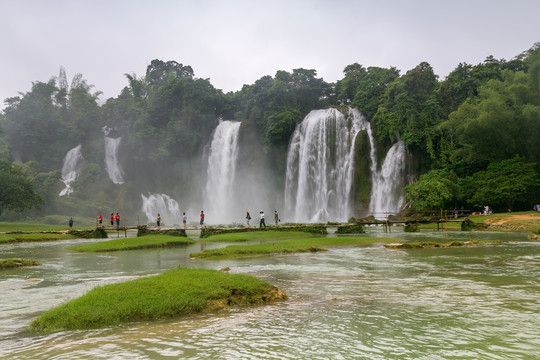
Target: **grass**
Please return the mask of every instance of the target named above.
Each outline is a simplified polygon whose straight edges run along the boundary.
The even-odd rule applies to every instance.
[[[267,231],[242,232],[234,233],[229,233],[214,235],[210,237],[199,241],[210,242],[240,242],[253,241],[276,240],[292,239],[301,238],[313,238],[314,235],[306,232],[302,232],[288,231],[287,232],[267,230]]]
[[[184,237],[175,237],[168,235],[148,235],[142,237],[124,238],[75,246],[67,248],[67,250],[81,252],[100,252],[117,251],[168,247],[179,246],[193,243],[194,240]]]
[[[283,241],[252,245],[231,245],[223,248],[207,250],[200,252],[189,254],[193,258],[202,258],[209,259],[264,255],[284,253],[309,252],[328,251],[323,247],[340,246],[367,245],[379,242],[397,241],[395,239],[372,237],[335,237],[331,238],[325,237],[310,238],[283,240]]]
[[[242,305],[261,304],[286,298],[286,296],[269,283],[251,276],[238,274],[228,274],[213,270],[178,268],[156,276],[142,278],[126,282],[96,287],[79,298],[47,311],[31,323],[31,330],[42,332],[49,332],[67,329],[85,329],[112,326],[128,322],[173,318],[206,311],[214,311],[224,309],[234,305]]]
[[[67,223],[68,220],[66,219],[65,225],[50,225],[46,224],[26,223],[2,222],[0,222],[0,233],[7,232],[16,232],[14,231],[23,232],[28,232],[51,231],[65,231],[70,229]],[[83,228],[79,226],[73,227],[77,229]]]
[[[73,239],[77,237],[71,234],[63,233],[42,233],[36,232],[34,233],[10,233],[0,234],[0,243],[32,242],[62,240]]]
[[[0,260],[0,269],[9,269],[18,267],[31,266],[37,266],[41,265],[40,263],[35,260],[25,259],[16,258],[12,258],[10,259],[6,259]]]
[[[448,223],[443,223],[439,224],[439,229],[441,230],[445,228],[451,230],[461,230],[461,222],[446,222]],[[418,224],[418,225],[420,229],[424,229],[437,230],[437,224],[435,223],[432,223],[428,224]]]

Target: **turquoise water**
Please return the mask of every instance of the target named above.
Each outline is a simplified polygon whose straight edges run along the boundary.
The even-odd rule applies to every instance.
[[[526,233],[426,232],[408,234],[400,231],[385,234],[374,228],[367,235],[405,237],[411,240],[504,240],[501,245],[403,251],[385,249],[381,243],[366,247],[331,248],[329,252],[218,261],[189,260],[188,253],[226,244],[198,244],[183,248],[96,254],[69,253],[63,248],[90,240],[73,240],[48,243],[28,243],[0,246],[2,258],[15,257],[36,258],[43,266],[0,272],[0,358],[13,359],[301,359],[537,359],[540,352],[540,243],[526,242]],[[217,269],[228,266],[232,273],[246,273],[265,279],[289,295],[289,300],[270,306],[239,309],[224,313],[197,315],[181,319],[149,323],[134,323],[119,327],[87,331],[68,331],[47,335],[36,335],[27,330],[29,323],[45,310],[79,296],[94,286],[162,272],[178,265]]]

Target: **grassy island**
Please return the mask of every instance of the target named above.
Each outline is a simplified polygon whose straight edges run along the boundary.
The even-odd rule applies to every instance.
[[[325,237],[312,237],[310,238],[304,238],[288,240],[251,245],[231,245],[223,248],[206,250],[200,252],[189,254],[193,258],[205,258],[209,259],[264,255],[271,254],[305,252],[309,252],[328,251],[323,247],[340,246],[367,245],[379,242],[395,241],[395,239],[372,237],[335,237],[331,238]]]
[[[318,236],[307,232],[297,231],[280,231],[268,230],[266,231],[236,232],[226,233],[222,233],[206,238],[199,240],[206,242],[238,242],[255,241],[276,240],[280,240],[304,238],[312,238]],[[324,234],[319,236],[325,236]]]
[[[286,295],[269,283],[251,276],[239,274],[228,274],[213,270],[178,268],[156,276],[142,278],[122,283],[112,284],[94,288],[81,297],[46,312],[30,324],[33,331],[49,332],[67,329],[85,329],[112,326],[128,322],[164,319],[178,317],[196,313],[222,310],[234,306],[263,304],[286,299]]]
[[[118,251],[169,247],[180,246],[190,244],[194,242],[194,240],[184,237],[175,237],[168,235],[147,235],[147,236],[127,238],[123,238],[87,244],[79,245],[67,248],[67,250],[81,252],[101,252]]]
[[[56,232],[12,232],[8,233],[4,233],[0,234],[0,243],[8,243],[31,242],[50,241],[61,240],[74,239],[77,237],[71,234]]]
[[[37,266],[41,265],[38,261],[34,260],[15,258],[11,258],[13,259],[6,259],[0,260],[0,269],[9,269],[18,267],[33,266]]]

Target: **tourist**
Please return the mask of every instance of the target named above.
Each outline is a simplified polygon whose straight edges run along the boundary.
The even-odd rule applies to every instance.
[[[111,229],[115,228],[114,227],[114,213],[111,213],[110,220]]]
[[[266,228],[264,216],[264,212],[262,211],[260,211],[260,227],[261,229],[263,225]]]
[[[73,226],[73,222],[74,224],[73,218],[70,218],[69,223],[68,221],[69,225],[69,228],[72,228]]]
[[[278,225],[279,227],[278,222],[280,222],[280,219],[278,214],[276,210],[274,210],[274,220],[276,228]]]
[[[157,229],[160,230],[161,221],[161,217],[159,213],[158,212],[157,221]]]
[[[101,213],[99,213],[98,218],[98,227],[101,228],[103,227],[102,222],[103,224],[103,217]]]
[[[187,217],[185,212],[183,212],[183,217],[182,215],[184,230],[186,230],[187,222]]]
[[[116,223],[116,227],[119,228],[120,220],[120,216],[118,212],[117,212],[115,217]]]
[[[200,228],[202,231],[204,222],[205,217],[204,213],[201,209],[200,220]]]
[[[247,227],[250,228],[250,223],[251,217],[249,211],[245,211],[246,213],[246,219]]]

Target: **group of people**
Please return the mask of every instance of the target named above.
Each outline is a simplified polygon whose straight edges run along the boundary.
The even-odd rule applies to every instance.
[[[162,218],[159,212],[157,215],[156,224],[159,231],[162,224]],[[185,231],[187,228],[187,217],[185,211],[182,216],[183,226]],[[204,215],[201,210],[202,221],[203,219],[204,221]],[[202,227],[202,222],[201,225]]]
[[[263,227],[264,226],[266,228],[264,211],[260,211],[259,214],[260,218],[259,227]],[[274,222],[276,227],[279,226],[279,222],[281,221],[278,214],[276,210],[274,210]],[[249,211],[245,210],[246,215],[246,219],[247,227],[250,228],[250,223],[251,217]]]
[[[116,227],[117,229],[120,225],[120,216],[118,212],[117,211],[116,215],[113,213],[111,213],[110,218],[110,223],[111,229],[113,229],[116,221]],[[99,228],[103,228],[103,217],[101,213],[99,213],[98,218],[98,226]]]

